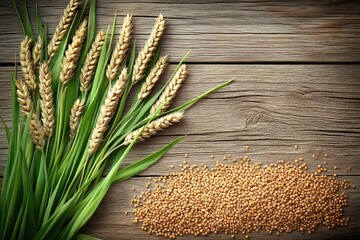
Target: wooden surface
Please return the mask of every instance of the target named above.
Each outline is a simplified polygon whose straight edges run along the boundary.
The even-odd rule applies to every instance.
[[[135,35],[140,44],[144,43],[156,17],[160,11],[169,19],[163,53],[170,54],[173,64],[190,48],[192,53],[188,62],[190,75],[174,103],[178,104],[232,77],[237,77],[236,81],[225,89],[211,95],[189,110],[183,122],[137,147],[126,161],[131,162],[161,146],[177,136],[187,134],[186,138],[158,163],[136,177],[113,187],[101,206],[84,231],[105,239],[160,239],[141,231],[140,225],[131,224],[131,216],[125,216],[123,211],[131,211],[130,200],[133,194],[130,188],[135,187],[138,194],[147,181],[146,176],[158,176],[172,171],[170,165],[179,165],[184,159],[184,153],[189,154],[189,163],[204,163],[211,165],[225,154],[240,156],[249,155],[255,162],[272,163],[280,159],[291,160],[303,156],[313,171],[319,163],[326,161],[329,169],[334,165],[338,166],[337,174],[343,179],[348,179],[359,187],[349,191],[349,204],[344,213],[351,217],[350,227],[331,230],[321,228],[311,235],[302,235],[298,233],[270,235],[264,233],[250,234],[252,239],[314,239],[353,238],[360,235],[360,44],[360,4],[349,1],[243,1],[164,1],[121,1],[99,0],[98,7],[99,27],[104,28],[111,22],[115,9],[119,15],[130,13],[135,16]],[[10,123],[10,87],[9,74],[22,34],[9,0],[0,2],[0,21],[7,24],[0,24],[0,114]],[[53,1],[37,0],[44,21],[49,22],[49,29],[53,31],[67,0]],[[4,131],[0,129],[0,176],[3,172],[6,156],[6,145]],[[183,237],[179,239],[230,239],[225,234],[219,234],[206,237]],[[34,3],[29,3],[30,14],[34,14]],[[310,158],[315,153],[320,159],[315,161]],[[171,63],[167,76],[175,66]],[[215,155],[215,160],[211,159],[210,155]],[[352,171],[346,171],[351,165]],[[295,150],[294,145],[300,146]]]

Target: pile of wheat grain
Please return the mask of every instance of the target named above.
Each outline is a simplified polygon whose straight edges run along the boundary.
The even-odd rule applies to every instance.
[[[153,190],[149,189],[138,196],[134,196],[132,203],[134,207],[135,222],[142,222],[142,229],[153,234],[174,238],[185,234],[202,235],[223,232],[230,234],[242,233],[246,235],[250,232],[264,230],[270,233],[274,231],[281,232],[301,231],[311,233],[320,225],[324,225],[330,229],[336,226],[344,226],[348,224],[349,218],[343,215],[343,209],[347,204],[347,193],[339,193],[339,188],[349,188],[349,181],[341,181],[332,176],[319,176],[303,171],[303,167],[295,166],[288,163],[272,164],[268,167],[250,163],[247,157],[233,164],[217,163],[215,167],[210,170],[205,164],[200,167],[184,164],[182,172],[175,172],[157,179]]]

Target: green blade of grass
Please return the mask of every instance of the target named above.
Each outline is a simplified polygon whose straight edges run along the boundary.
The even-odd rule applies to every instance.
[[[41,36],[43,32],[43,27],[41,18],[39,10],[37,4],[36,6],[36,23],[37,27],[38,35]]]
[[[163,148],[136,162],[127,166],[119,171],[115,176],[113,181],[115,183],[126,180],[127,179],[139,173],[155,163],[165,154],[176,144],[184,138],[184,136],[180,136],[167,145],[163,147]]]
[[[23,1],[24,7],[23,13],[24,15],[24,24],[26,35],[30,37],[35,41],[35,39],[31,23],[28,12],[26,0]]]
[[[10,129],[9,128],[6,123],[2,117],[3,116],[0,116],[0,120],[2,123],[5,130],[8,144],[10,143],[11,135]]]
[[[13,6],[19,21],[19,23],[23,32],[24,35],[26,35],[25,27],[19,11],[17,7],[16,2],[15,0],[12,0]]]

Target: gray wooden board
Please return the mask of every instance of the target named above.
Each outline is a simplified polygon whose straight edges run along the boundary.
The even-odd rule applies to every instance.
[[[301,156],[310,159],[313,154],[317,154],[322,161],[326,161],[330,164],[339,165],[339,174],[346,174],[346,168],[351,165],[355,174],[360,174],[359,156],[360,152],[360,69],[353,65],[193,65],[189,64],[190,73],[188,81],[184,84],[174,103],[175,106],[218,84],[223,81],[234,77],[238,77],[230,86],[207,97],[188,111],[184,121],[164,131],[155,137],[135,148],[133,152],[125,162],[129,163],[165,144],[179,135],[187,135],[184,141],[180,143],[159,163],[142,173],[142,175],[155,175],[167,173],[171,164],[180,164],[186,152],[194,163],[210,160],[210,156],[215,155],[218,160],[225,154],[244,155],[249,155],[260,161],[269,163],[282,159],[294,159]],[[1,103],[0,108],[2,116],[6,121],[10,123],[10,95],[9,68],[0,68],[0,86],[5,91],[0,95]],[[6,148],[4,131],[2,131],[0,157],[1,155],[1,171],[4,167]],[[163,80],[167,78],[175,67],[171,64]],[[294,145],[298,145],[299,149],[295,150]],[[324,158],[326,152],[330,157]],[[246,150],[247,145],[252,148]]]
[[[167,33],[163,42],[163,46],[171,55],[172,62],[178,59],[188,50],[192,50],[193,54],[189,60],[196,62],[230,62],[277,61],[344,62],[360,60],[360,3],[353,1],[251,1],[170,1],[162,0],[154,2],[148,1],[122,1],[100,0],[98,4],[98,26],[105,30],[112,22],[115,11],[120,16],[117,26],[120,30],[123,15],[129,13],[135,16],[135,35],[141,47],[150,32],[156,16],[161,12],[168,18]],[[1,0],[0,5],[0,63],[13,61],[22,37],[21,30],[10,0]],[[38,4],[42,18],[48,25],[50,34],[52,33],[61,16],[62,10],[67,5],[67,0],[55,1],[38,0],[28,2],[30,16],[35,16],[35,2]]]
[[[360,68],[358,64],[360,57],[360,4],[354,1],[191,1],[122,1],[98,0],[98,26],[105,29],[112,21],[115,10],[120,17],[117,26],[119,30],[123,14],[130,13],[135,16],[135,37],[140,48],[150,33],[155,18],[161,11],[168,19],[168,25],[163,44],[162,54],[170,54],[170,61],[176,63],[189,49],[193,52],[188,60],[190,75],[174,102],[175,106],[230,78],[238,77],[230,86],[207,97],[187,112],[183,122],[136,146],[124,163],[126,165],[159,148],[177,136],[186,135],[185,139],[176,146],[159,162],[134,178],[112,187],[104,201],[84,231],[106,239],[155,239],[141,230],[140,224],[131,224],[131,215],[125,216],[123,211],[132,211],[129,201],[133,193],[130,188],[145,189],[146,177],[163,175],[179,169],[179,164],[185,160],[193,164],[205,163],[211,166],[226,154],[230,154],[234,157],[249,156],[255,162],[267,164],[276,162],[280,159],[293,162],[295,158],[304,157],[312,173],[319,163],[327,168],[329,176],[335,172],[343,179],[349,179],[351,183],[360,184]],[[22,35],[10,0],[0,1],[0,115],[11,125],[10,83],[9,76]],[[330,231],[322,227],[312,234],[303,236],[299,233],[273,235],[252,233],[249,237],[276,239],[318,239],[349,238],[360,234],[359,188],[349,190],[349,206],[345,208],[345,214],[351,217],[350,227]],[[54,1],[37,0],[43,20],[47,22],[51,33],[54,29],[68,0]],[[4,169],[7,147],[4,130],[0,127],[0,177]],[[207,236],[207,239],[230,239],[225,234]],[[165,82],[176,65],[172,63],[161,82]],[[35,1],[29,2],[30,15],[34,17]],[[188,236],[180,239],[202,239]],[[313,154],[317,156],[317,160],[312,159]]]

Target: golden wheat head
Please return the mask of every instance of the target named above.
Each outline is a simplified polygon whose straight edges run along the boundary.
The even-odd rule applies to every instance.
[[[156,21],[155,25],[149,38],[144,47],[140,52],[138,56],[135,61],[134,69],[133,71],[132,82],[135,83],[141,80],[143,77],[145,73],[149,63],[156,50],[157,47],[163,35],[165,28],[165,20],[162,14],[160,14]]]

